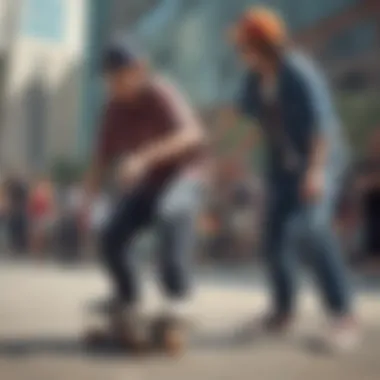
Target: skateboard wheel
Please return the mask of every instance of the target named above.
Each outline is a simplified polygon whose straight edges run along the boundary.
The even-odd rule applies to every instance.
[[[164,332],[163,339],[163,344],[165,348],[166,351],[172,356],[176,356],[180,355],[183,351],[184,345],[184,339],[183,332],[179,329],[173,328],[169,328]]]
[[[166,351],[169,355],[174,356],[180,355],[183,350],[185,343],[185,332],[182,324],[172,318],[165,317],[161,317],[154,321],[152,325],[152,340],[154,345],[156,349]]]

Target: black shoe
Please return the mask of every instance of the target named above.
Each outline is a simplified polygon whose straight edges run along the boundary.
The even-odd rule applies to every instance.
[[[266,332],[279,334],[286,333],[291,328],[293,319],[290,315],[290,314],[281,313],[277,312],[274,312],[270,313],[262,319],[261,323],[262,327]]]
[[[90,309],[97,314],[108,315],[108,316],[128,314],[130,310],[136,311],[134,310],[138,309],[128,304],[128,303],[117,298],[111,298],[103,300],[97,301],[90,305]]]

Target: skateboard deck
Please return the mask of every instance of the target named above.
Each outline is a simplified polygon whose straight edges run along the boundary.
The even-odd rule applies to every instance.
[[[100,309],[92,308],[90,314],[101,318],[100,323],[94,324],[86,330],[83,338],[87,347],[95,349],[111,349],[133,354],[139,354],[159,352],[165,353],[171,356],[178,356],[184,351],[187,341],[187,329],[185,324],[168,317],[162,316],[152,316],[142,315],[139,320],[129,324],[120,317]]]

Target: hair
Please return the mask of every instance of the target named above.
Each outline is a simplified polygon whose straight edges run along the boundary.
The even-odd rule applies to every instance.
[[[260,7],[258,8],[253,8],[244,13],[238,23],[239,43],[246,48],[250,48],[267,58],[278,60],[280,57],[285,47],[289,45],[286,26],[280,16],[273,11],[265,8]]]

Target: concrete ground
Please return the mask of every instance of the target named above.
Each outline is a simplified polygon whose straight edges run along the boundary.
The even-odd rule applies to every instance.
[[[244,324],[265,308],[265,299],[261,281],[248,270],[233,269],[229,271],[203,270],[199,274],[198,295],[194,299],[193,316],[197,323],[188,352],[182,358],[174,359],[157,356],[133,358],[122,355],[91,354],[84,349],[80,338],[87,321],[85,304],[107,293],[106,281],[96,267],[62,268],[52,264],[33,264],[0,262],[0,380],[7,380],[151,380],[236,379],[279,380],[317,380],[324,379],[365,380],[380,379],[380,294],[374,286],[361,287],[358,299],[358,310],[363,323],[363,342],[356,352],[348,355],[333,356],[311,349],[310,339],[318,333],[323,322],[323,316],[318,310],[315,297],[311,297],[307,285],[300,299],[300,315],[294,334],[285,338],[256,337],[246,341],[237,338]],[[141,280],[145,286],[147,309],[155,309],[159,303],[159,297],[147,275]]]

